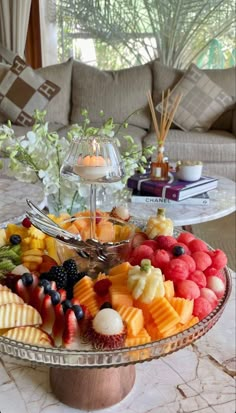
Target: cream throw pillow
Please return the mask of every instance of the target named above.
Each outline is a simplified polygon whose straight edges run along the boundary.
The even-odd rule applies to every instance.
[[[192,130],[207,131],[219,116],[233,105],[234,101],[233,97],[226,94],[224,90],[210,79],[206,74],[195,65],[192,64],[174,88],[170,95],[169,101],[170,103],[170,109],[176,95],[183,95],[179,106],[175,114],[173,122],[183,130],[188,131]],[[160,113],[162,110],[162,105],[160,102],[156,108]]]
[[[50,81],[45,79],[30,67],[18,56],[16,56],[12,65],[0,83],[0,111],[4,112],[7,116],[14,124],[24,126],[31,126],[34,122],[33,115],[35,109],[42,110],[46,107],[49,101],[58,93],[60,89],[57,85]]]

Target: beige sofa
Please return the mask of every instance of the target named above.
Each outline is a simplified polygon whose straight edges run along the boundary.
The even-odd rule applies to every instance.
[[[65,135],[71,124],[82,122],[81,109],[88,109],[91,124],[96,126],[101,124],[100,110],[104,110],[105,118],[112,116],[115,123],[122,123],[131,113],[137,112],[128,119],[129,128],[123,132],[131,134],[140,148],[150,143],[156,144],[156,140],[147,103],[147,91],[151,90],[155,106],[161,99],[161,93],[169,88],[173,89],[183,77],[184,72],[176,69],[166,67],[156,60],[144,65],[118,71],[102,71],[71,59],[64,63],[43,68],[36,71],[46,79],[56,83],[62,90],[50,101],[47,107],[47,119],[52,130],[57,130],[61,136]],[[236,87],[236,73],[235,68],[222,70],[208,70],[204,71],[212,81],[223,89],[229,96],[233,96],[233,104],[221,115],[215,120],[209,129],[184,131],[173,123],[166,140],[165,149],[171,163],[175,164],[178,159],[201,160],[204,164],[204,173],[212,175],[216,174],[236,180],[236,174],[235,166],[236,162],[235,152],[236,146],[236,109],[235,103]],[[20,136],[31,128],[13,125],[16,134]],[[0,83],[10,67],[0,63]],[[6,122],[8,116],[0,112],[0,123]],[[124,146],[120,149],[124,151]]]

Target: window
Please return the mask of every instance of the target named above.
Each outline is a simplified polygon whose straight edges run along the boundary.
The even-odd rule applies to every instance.
[[[143,63],[158,57],[165,64],[179,68],[187,68],[192,61],[204,68],[230,67],[235,65],[236,56],[235,35],[235,3],[229,0],[79,0],[57,0],[58,55],[59,62],[65,60],[70,56],[101,68],[115,69]]]

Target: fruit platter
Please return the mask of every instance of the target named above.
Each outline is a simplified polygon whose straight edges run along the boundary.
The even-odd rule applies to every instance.
[[[231,280],[227,265],[227,256],[221,249],[213,249],[202,240],[197,238],[191,233],[174,229],[172,221],[165,216],[165,209],[159,208],[156,215],[144,221],[130,217],[126,207],[116,207],[110,212],[96,211],[96,237],[103,244],[124,242],[122,249],[113,251],[110,256],[96,250],[97,256],[67,245],[37,229],[27,216],[18,224],[9,223],[0,230],[0,349],[2,353],[50,367],[50,382],[55,395],[64,403],[74,407],[96,409],[117,403],[129,393],[135,381],[135,364],[164,356],[189,345],[209,331],[219,319],[228,300],[231,290]],[[73,234],[79,233],[85,241],[89,238],[90,212],[86,211],[72,215],[62,214],[58,217],[51,215],[50,219],[62,228]],[[90,388],[95,389],[91,397]],[[113,386],[121,391],[113,391]]]

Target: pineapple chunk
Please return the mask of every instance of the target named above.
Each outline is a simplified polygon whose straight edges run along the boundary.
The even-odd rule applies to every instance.
[[[0,229],[0,247],[4,246],[5,244],[6,246],[7,240],[6,233],[5,229]]]

